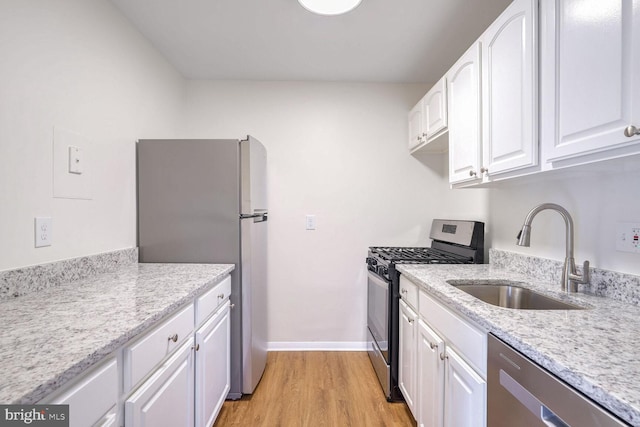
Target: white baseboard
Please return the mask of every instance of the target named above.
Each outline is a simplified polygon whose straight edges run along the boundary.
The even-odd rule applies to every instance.
[[[363,342],[267,342],[267,351],[367,351],[367,344],[364,340]]]

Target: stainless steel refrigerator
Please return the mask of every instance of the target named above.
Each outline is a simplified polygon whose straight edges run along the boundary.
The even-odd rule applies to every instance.
[[[247,140],[140,140],[137,145],[138,219],[138,241],[140,262],[185,263],[231,263],[237,266],[232,273],[231,314],[231,387],[228,399],[238,399],[243,394],[252,394],[260,379],[266,365],[267,304],[266,285],[267,224],[266,177],[266,150],[258,140],[248,135]]]

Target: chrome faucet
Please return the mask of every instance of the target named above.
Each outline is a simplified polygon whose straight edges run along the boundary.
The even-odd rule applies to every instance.
[[[519,246],[530,247],[531,224],[533,219],[540,211],[549,209],[557,212],[563,217],[566,227],[566,252],[561,281],[561,287],[563,291],[570,292],[577,292],[578,288],[578,284],[583,284],[588,283],[590,279],[589,270],[589,261],[583,262],[583,275],[578,275],[576,269],[574,257],[574,242],[573,221],[568,211],[559,205],[551,203],[545,203],[535,207],[528,213],[523,226],[517,237]]]

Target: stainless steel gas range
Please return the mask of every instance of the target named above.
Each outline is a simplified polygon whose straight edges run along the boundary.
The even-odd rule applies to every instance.
[[[370,247],[367,259],[368,279],[368,301],[367,320],[368,332],[367,343],[368,353],[388,401],[400,401],[404,400],[398,386],[399,292],[399,273],[396,269],[397,264],[455,264],[476,263],[480,264],[484,262],[484,223],[473,221],[445,220],[435,219],[432,224],[430,235],[432,247]]]

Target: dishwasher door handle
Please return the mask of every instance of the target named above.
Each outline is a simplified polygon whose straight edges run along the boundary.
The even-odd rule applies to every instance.
[[[502,369],[499,370],[499,381],[502,386],[531,412],[538,417],[546,425],[550,427],[571,427],[566,423],[523,386]]]

